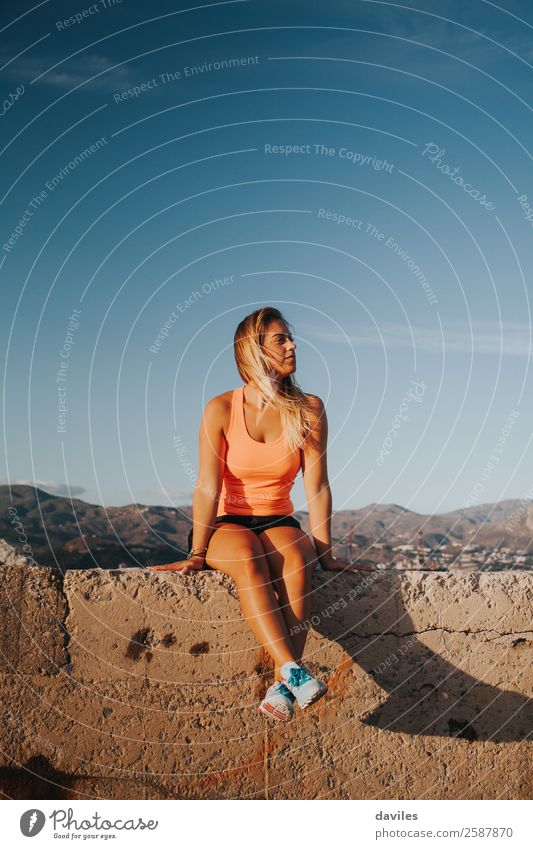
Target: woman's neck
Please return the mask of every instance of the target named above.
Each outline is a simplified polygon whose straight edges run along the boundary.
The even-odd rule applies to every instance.
[[[249,383],[247,386],[248,400],[259,410],[263,409],[268,403],[268,399],[264,397],[262,390],[258,389],[254,384]],[[271,373],[267,376],[270,380],[272,390],[277,394],[280,387],[281,378]]]

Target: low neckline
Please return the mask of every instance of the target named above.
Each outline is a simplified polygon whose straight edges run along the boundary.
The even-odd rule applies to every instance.
[[[268,442],[262,442],[257,440],[252,437],[248,431],[245,418],[244,409],[244,404],[245,400],[244,393],[244,384],[240,389],[240,401],[239,405],[240,409],[240,414],[242,418],[243,429],[248,438],[256,445],[262,445],[267,446],[274,445],[280,442],[284,437],[284,433],[283,428],[281,434],[276,440]]]

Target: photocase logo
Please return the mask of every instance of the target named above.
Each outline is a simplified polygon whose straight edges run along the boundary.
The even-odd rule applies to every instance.
[[[37,809],[29,809],[23,813],[20,819],[20,828],[23,835],[28,837],[32,837],[38,834],[42,829],[46,821],[45,813]]]

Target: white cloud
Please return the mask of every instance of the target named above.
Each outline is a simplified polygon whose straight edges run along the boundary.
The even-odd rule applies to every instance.
[[[109,92],[119,91],[130,87],[139,81],[132,77],[130,67],[126,64],[113,68],[114,60],[102,54],[95,53],[91,54],[83,53],[65,61],[61,61],[62,57],[49,54],[23,57],[7,69],[8,74],[19,80],[30,82],[45,72],[36,83],[66,90],[69,90],[88,80],[84,88]],[[0,53],[0,61],[9,61],[8,51],[5,47]],[[13,47],[10,52],[16,52]]]
[[[88,491],[85,487],[72,485],[68,486],[64,483],[52,481],[33,480],[21,479],[13,480],[9,482],[5,479],[1,481],[4,486],[10,483],[11,486],[18,485],[24,485],[38,488],[49,493],[58,496],[71,497],[76,497]]]
[[[416,350],[421,352],[441,354],[444,347],[445,355],[454,353],[467,354],[489,354],[525,357],[531,356],[531,338],[532,328],[526,324],[515,322],[505,322],[477,321],[472,323],[472,332],[465,323],[449,322],[443,327],[443,340],[438,326],[430,327],[415,325],[384,323],[377,325],[383,338],[383,344],[377,329],[369,326],[362,327],[355,332],[346,330],[345,335],[338,330],[309,326],[298,326],[298,332],[301,337],[351,345],[356,349],[362,347],[408,348],[412,349],[414,340]]]

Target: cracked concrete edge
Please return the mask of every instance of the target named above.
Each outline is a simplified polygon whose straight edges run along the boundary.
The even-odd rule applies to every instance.
[[[0,556],[5,562],[0,568],[13,579],[28,577],[24,582],[19,607],[26,609],[25,627],[49,626],[47,646],[37,632],[33,641],[38,648],[42,663],[37,664],[35,651],[21,658],[19,644],[11,659],[11,667],[21,672],[44,671],[52,675],[64,670],[71,672],[76,659],[79,672],[87,659],[87,647],[91,643],[106,653],[107,630],[118,629],[131,616],[128,635],[118,634],[131,642],[132,623],[147,628],[165,618],[164,612],[173,608],[194,613],[201,620],[219,610],[217,627],[222,630],[230,619],[235,627],[231,637],[243,647],[248,630],[240,612],[234,582],[219,573],[205,572],[185,577],[136,569],[109,571],[91,569],[62,572],[36,567],[0,539]],[[523,600],[531,597],[532,576],[530,572],[446,574],[413,572],[397,574],[375,572],[371,583],[365,573],[336,574],[316,573],[313,578],[315,615],[321,621],[310,624],[331,642],[343,637],[345,642],[389,637],[399,640],[433,634],[458,634],[484,637],[486,641],[510,638],[529,641],[532,637],[530,605]],[[177,639],[186,645],[194,630],[186,615]],[[38,608],[41,595],[50,600],[55,596],[55,613]],[[403,602],[405,628],[396,620],[398,607]],[[438,612],[441,621],[433,625],[426,622]],[[458,624],[454,628],[441,620],[447,617]],[[349,601],[334,611],[335,606],[343,597]],[[376,610],[380,610],[381,626],[377,630]],[[48,658],[43,668],[42,657],[48,648]],[[95,677],[87,667],[86,680]],[[367,619],[369,628],[357,628]],[[158,616],[151,615],[151,605],[155,606]],[[499,628],[491,624],[497,615]],[[23,618],[14,610],[14,620]],[[472,627],[464,626],[473,617]],[[493,597],[498,599],[496,605],[491,607]]]
[[[393,637],[399,639],[411,636],[418,636],[430,633],[445,633],[469,635],[481,635],[492,634],[496,635],[491,639],[496,639],[500,637],[530,637],[533,641],[533,630],[524,631],[499,632],[494,629],[450,629],[440,626],[436,627],[416,630],[414,631],[396,632],[388,630],[376,632],[367,632],[359,634],[350,630],[350,635],[362,639],[373,637]]]
[[[54,674],[67,664],[65,624],[67,599],[62,586],[62,576],[60,571],[37,566],[0,540],[0,609],[3,616],[2,630],[0,634],[0,672],[14,671],[20,674]]]

